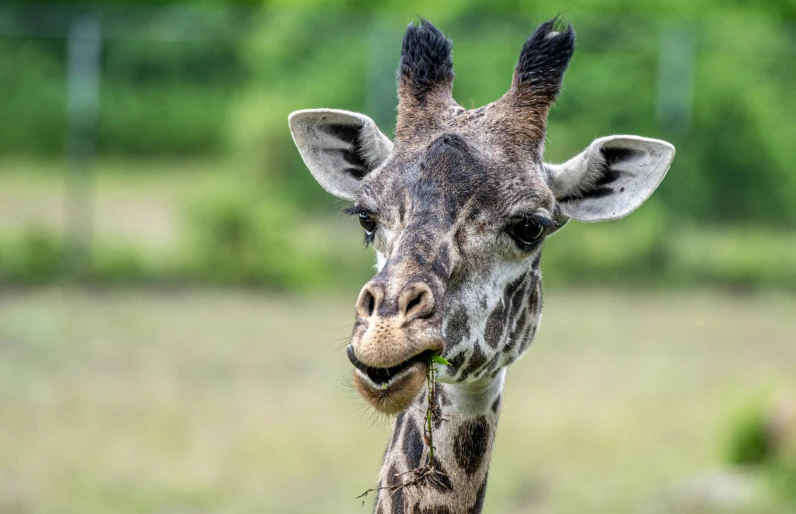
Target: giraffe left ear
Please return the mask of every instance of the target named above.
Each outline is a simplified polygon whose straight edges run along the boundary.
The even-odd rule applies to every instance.
[[[547,182],[554,194],[561,212],[564,216],[582,221],[600,221],[620,218],[629,214],[643,203],[655,190],[669,169],[675,154],[675,148],[665,141],[634,136],[622,135],[604,137],[596,140],[585,150],[565,163],[558,165],[545,164]]]
[[[311,109],[293,112],[288,119],[291,132],[295,143],[305,163],[316,180],[325,190],[339,198],[354,201],[362,178],[382,164],[392,152],[393,144],[378,128],[372,119],[362,114],[347,111],[331,109]]]

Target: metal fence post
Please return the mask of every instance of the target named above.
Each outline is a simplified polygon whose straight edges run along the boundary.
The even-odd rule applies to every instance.
[[[66,217],[68,237],[67,247],[68,271],[72,277],[85,277],[91,266],[93,230],[92,183],[96,148],[99,101],[100,62],[102,39],[100,18],[93,14],[86,14],[73,20],[69,29],[67,45],[67,113],[68,119],[67,158]]]
[[[368,36],[365,101],[365,110],[376,122],[383,132],[387,132],[389,128],[395,124],[395,110],[397,105],[395,64],[401,55],[398,51],[401,39],[401,34],[395,32],[395,24],[381,16],[376,16],[369,21]]]
[[[693,31],[689,25],[680,23],[665,22],[661,28],[659,44],[659,59],[657,93],[657,113],[658,121],[666,128],[677,131],[686,131],[690,128],[694,90],[695,46]]]

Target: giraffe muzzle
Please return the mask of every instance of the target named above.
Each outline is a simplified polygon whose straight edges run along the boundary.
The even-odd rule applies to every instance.
[[[441,331],[441,294],[434,291],[436,284],[416,278],[397,291],[378,275],[363,287],[356,304],[356,321],[353,328],[352,341],[347,350],[349,359],[355,368],[353,375],[354,386],[358,393],[378,410],[390,414],[399,412],[407,408],[423,388],[430,355],[441,353],[445,349]]]

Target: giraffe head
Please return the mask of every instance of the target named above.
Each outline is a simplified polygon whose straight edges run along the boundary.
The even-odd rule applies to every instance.
[[[326,109],[297,111],[288,118],[296,145],[313,176],[330,193],[353,204],[347,211],[357,217],[377,255],[378,273],[363,287],[355,305],[355,320],[348,356],[354,366],[354,388],[381,412],[396,413],[407,408],[423,388],[429,354],[440,353],[451,363],[437,374],[440,381],[454,383],[474,382],[496,374],[524,353],[535,335],[541,309],[540,257],[544,240],[571,219],[591,222],[624,217],[645,201],[661,181],[674,158],[674,148],[666,142],[634,136],[610,136],[595,140],[583,152],[561,165],[542,162],[548,112],[557,96],[576,43],[572,26],[558,30],[554,19],[541,25],[524,43],[509,90],[498,100],[479,109],[465,110],[452,99],[453,70],[451,42],[432,24],[409,25],[404,38],[398,76],[398,113],[394,144],[381,132],[370,118],[358,113]]]

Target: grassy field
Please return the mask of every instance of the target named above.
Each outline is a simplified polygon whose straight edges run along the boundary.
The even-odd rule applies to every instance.
[[[349,366],[342,350],[349,329],[355,288],[338,294],[302,298],[237,292],[89,291],[66,289],[3,292],[0,302],[0,513],[333,513],[370,512],[354,497],[373,485],[388,431],[387,423],[372,416],[346,385]],[[683,504],[682,491],[692,491],[694,483],[725,469],[722,450],[733,411],[751,399],[793,381],[796,367],[796,298],[783,296],[731,296],[711,292],[654,294],[598,291],[548,292],[543,327],[529,354],[511,369],[487,496],[486,513],[591,513],[725,512]],[[757,488],[746,509],[726,512],[786,513]]]

